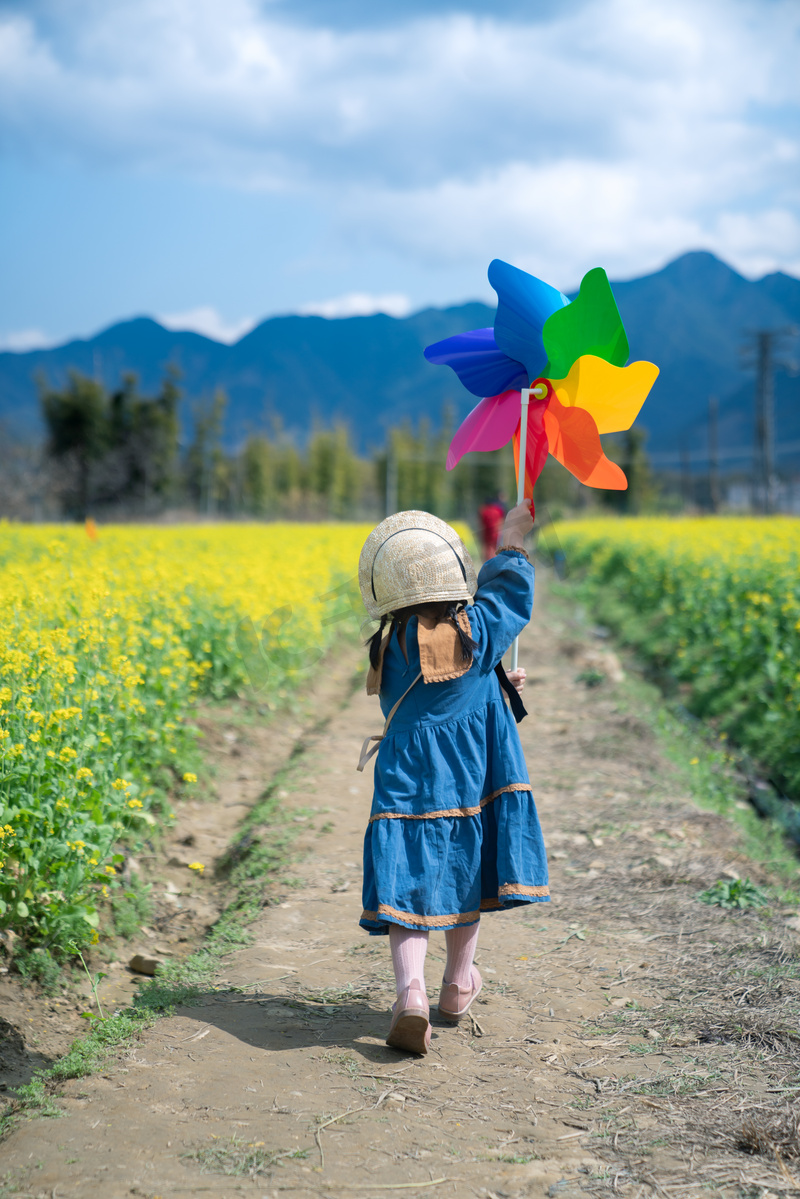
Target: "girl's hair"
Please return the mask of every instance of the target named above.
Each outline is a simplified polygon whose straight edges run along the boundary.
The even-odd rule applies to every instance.
[[[377,670],[380,658],[380,648],[383,636],[384,629],[388,619],[388,614],[381,616],[380,626],[365,643],[368,648],[369,658],[370,664],[373,669]]]
[[[380,649],[386,624],[391,615],[390,636],[396,627],[404,625],[412,615],[433,615],[437,617],[437,624],[444,620],[451,621],[459,637],[462,660],[471,666],[474,652],[478,645],[463,629],[457,619],[458,613],[464,606],[459,600],[449,602],[427,603],[412,607],[400,609],[396,612],[382,616],[379,628],[366,642],[371,667],[377,670],[380,658]]]

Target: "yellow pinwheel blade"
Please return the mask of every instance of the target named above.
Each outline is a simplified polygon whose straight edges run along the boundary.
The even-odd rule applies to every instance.
[[[634,422],[659,372],[655,365],[646,361],[637,361],[625,367],[615,366],[594,355],[583,355],[576,360],[565,379],[550,379],[556,396],[564,407],[580,407],[591,413],[600,434],[627,430]]]

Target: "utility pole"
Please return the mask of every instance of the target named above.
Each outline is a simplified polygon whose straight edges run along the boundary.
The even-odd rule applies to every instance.
[[[398,493],[398,465],[396,447],[394,443],[394,436],[390,432],[387,444],[386,485],[386,495],[385,500],[387,517],[397,512],[399,500]]]
[[[692,485],[690,459],[686,439],[682,437],[680,443],[680,467],[681,487],[684,509],[688,508],[692,501]]]
[[[712,512],[717,513],[720,505],[718,465],[718,421],[719,403],[717,395],[710,395],[709,400],[708,435],[709,465],[709,487],[710,503]]]
[[[754,362],[756,370],[754,445],[752,483],[753,508],[765,514],[775,512],[777,497],[777,478],[775,470],[775,402],[774,375],[776,366],[783,366],[792,371],[796,369],[794,363],[778,358],[777,352],[785,338],[796,335],[797,329],[789,327],[780,329],[754,331],[750,333],[745,353],[748,363]]]
[[[774,350],[777,334],[772,331],[763,330],[755,333],[756,367],[756,407],[754,461],[754,506],[765,514],[772,513],[775,503],[774,440]]]

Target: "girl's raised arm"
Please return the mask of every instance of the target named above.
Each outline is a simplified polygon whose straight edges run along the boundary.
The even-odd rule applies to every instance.
[[[534,592],[534,572],[523,546],[524,535],[534,526],[529,509],[531,502],[527,500],[509,511],[501,535],[501,547],[496,556],[485,563],[480,572],[474,605],[470,612],[472,635],[478,646],[475,652],[475,660],[480,670],[492,671],[530,619]]]

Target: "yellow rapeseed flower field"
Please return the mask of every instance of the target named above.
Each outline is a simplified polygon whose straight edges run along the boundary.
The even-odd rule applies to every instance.
[[[758,518],[712,517],[691,519],[643,518],[587,520],[561,523],[556,529],[573,576],[583,581],[598,619],[615,627],[625,641],[650,657],[662,671],[689,687],[688,702],[695,714],[708,717],[769,768],[776,780],[793,796],[800,799],[800,519],[785,517]]]
[[[180,527],[123,526],[101,529],[95,541],[81,527],[0,525],[0,926],[11,927],[58,955],[92,940],[99,921],[98,898],[114,870],[116,844],[169,810],[168,793],[193,785],[194,741],[185,721],[198,692],[220,697],[252,685],[265,709],[277,706],[343,628],[355,629],[362,605],[352,590],[359,552],[369,525],[219,525]]]

